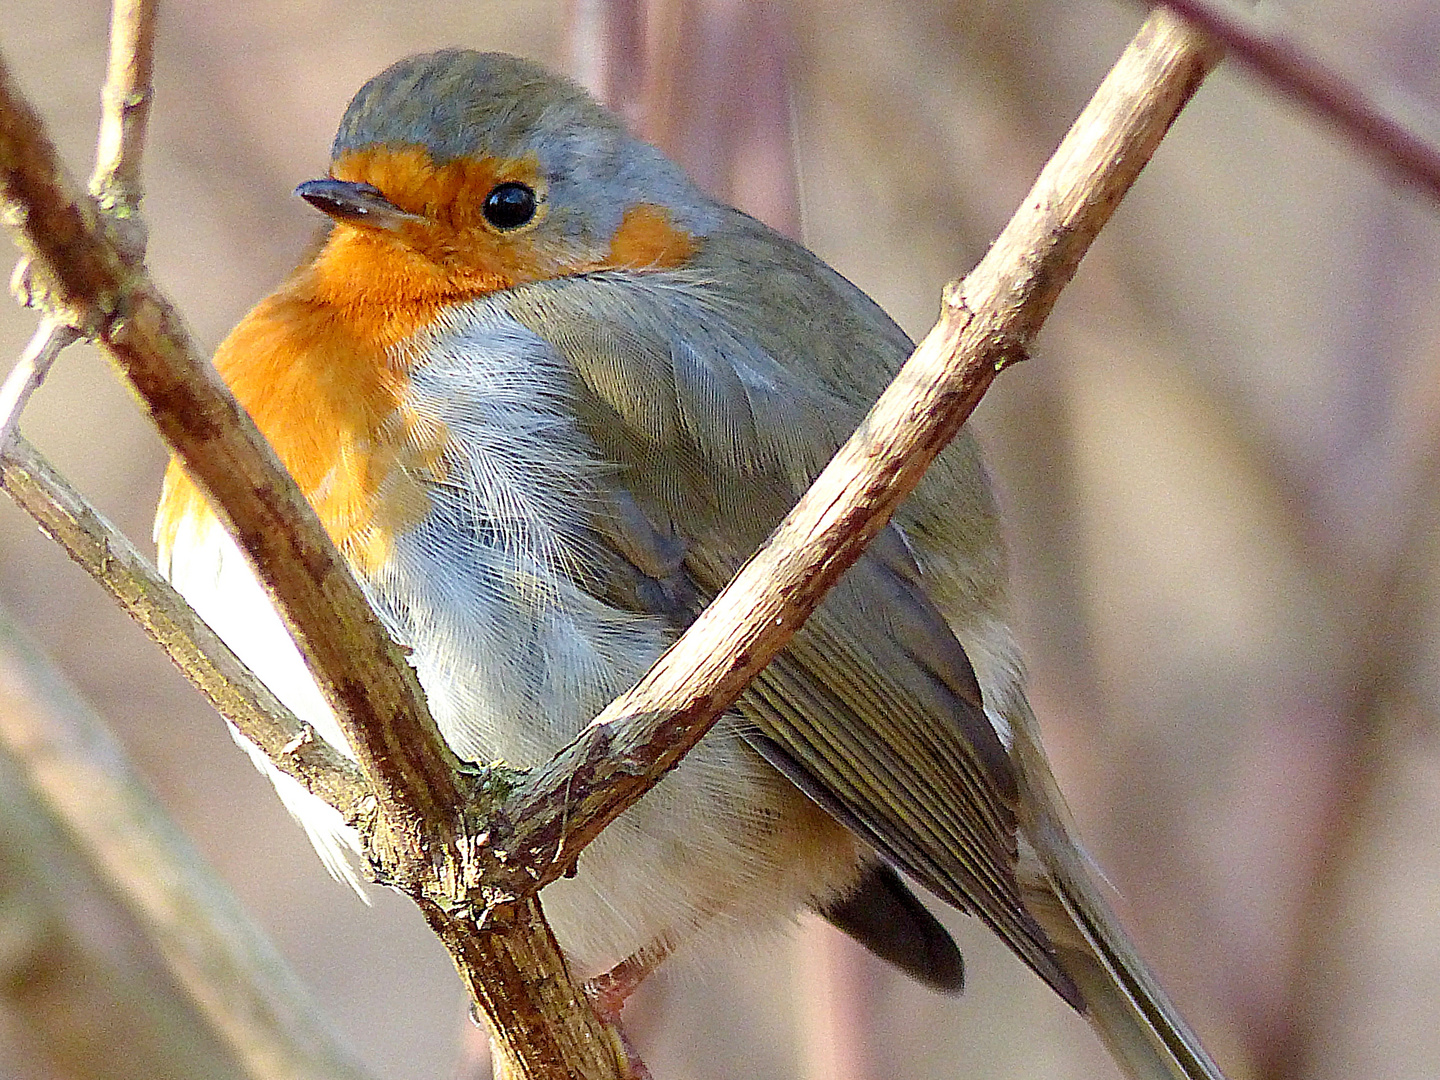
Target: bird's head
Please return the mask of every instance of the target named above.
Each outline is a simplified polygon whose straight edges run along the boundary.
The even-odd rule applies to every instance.
[[[337,222],[316,264],[354,295],[375,288],[398,299],[456,297],[603,269],[671,269],[686,264],[720,213],[661,152],[634,138],[581,88],[528,61],[500,54],[448,50],[402,60],[368,82],[349,104],[335,139],[329,177],[300,184],[297,193]]]

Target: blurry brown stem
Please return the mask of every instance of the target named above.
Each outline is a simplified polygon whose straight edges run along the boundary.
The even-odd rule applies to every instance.
[[[94,869],[132,912],[202,1013],[229,1044],[254,1080],[361,1080],[364,1076],[321,1016],[314,1001],[273,946],[245,915],[233,893],[197,854],[142,781],[128,768],[122,751],[101,720],[0,611],[0,746],[22,766],[29,782],[86,853]]]
[[[0,736],[0,938],[0,1007],[5,1017],[5,1076],[65,1077],[71,1080],[177,1080],[198,1076],[210,1080],[253,1080],[232,1050],[203,1023],[192,1000],[133,934],[127,911],[109,895],[92,861],[51,806],[38,795],[22,763],[12,758]],[[26,688],[19,684],[38,672],[7,649],[7,618],[0,612],[0,728],[8,729],[27,710]]]
[[[1440,199],[1440,145],[1410,124],[1397,109],[1370,90],[1349,79],[1313,55],[1273,25],[1267,25],[1257,16],[1216,0],[1150,0],[1163,4],[1225,45],[1228,52],[1244,62],[1286,94],[1340,127],[1350,138],[1435,197]]]
[[[648,6],[645,0],[569,0],[566,6],[569,73],[609,108],[624,117],[634,130],[641,121],[642,94],[646,79],[646,29]]]
[[[567,6],[570,71],[606,105],[623,116],[632,133],[663,150],[704,191],[751,214],[791,238],[800,238],[801,227],[792,108],[787,70],[793,36],[786,4],[697,4],[681,0],[570,0]]]
[[[138,211],[144,194],[140,168],[153,92],[152,83],[154,43],[157,0],[113,0],[107,81],[102,91],[102,111],[95,165],[89,187],[102,212],[115,221],[119,234],[118,242],[128,262],[137,262],[144,256],[146,229]]]

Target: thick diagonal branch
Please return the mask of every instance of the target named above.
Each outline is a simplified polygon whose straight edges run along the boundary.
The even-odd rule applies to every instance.
[[[159,572],[27,442],[18,436],[0,459],[0,487],[127,611],[225,717],[238,727],[287,772],[352,820],[362,816],[370,789],[354,763],[308,731],[203,622]]]
[[[64,169],[36,114],[0,62],[0,220],[11,226],[30,264],[29,299],[55,321],[77,326],[100,342],[150,411],[155,423],[242,545],[282,612],[342,723],[370,784],[376,809],[367,838],[381,874],[416,897],[492,1022],[504,1058],[525,1075],[620,1076],[618,1046],[571,979],[533,897],[495,897],[480,910],[471,903],[460,867],[471,845],[461,833],[467,805],[455,759],[439,738],[412,672],[382,629],[306,501],[255,428],[193,346],[178,316],[142,270],[130,268],[99,220],[96,208]]]
[[[31,260],[32,290],[45,306],[93,335],[148,407],[155,423],[245,549],[263,583],[275,598],[375,787],[382,826],[373,840],[391,864],[454,862],[454,823],[463,800],[457,785],[455,765],[429,717],[414,674],[383,630],[308,504],[258,431],[193,344],[177,314],[142,269],[131,269],[98,222],[93,203],[79,191],[45,137],[38,117],[0,65],[0,196],[21,247]]]

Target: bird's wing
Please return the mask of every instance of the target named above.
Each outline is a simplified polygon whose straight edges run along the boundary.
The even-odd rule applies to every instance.
[[[926,596],[902,535],[893,528],[854,567],[735,707],[754,728],[754,744],[773,764],[888,858],[954,905],[978,915],[1065,998],[1080,1007],[1078,991],[1056,962],[1049,940],[1021,903],[1015,876],[1015,779],[1007,754],[983,710],[978,685],[962,647]],[[680,275],[599,275],[516,290],[505,299],[508,313],[556,346],[575,371],[582,424],[617,470],[614,480],[661,534],[676,537],[697,605],[714,597],[767,535],[862,414],[860,408],[812,373],[776,359],[774,345],[740,329],[756,316],[736,297],[713,290],[702,267]],[[770,303],[787,300],[807,348],[883,351],[893,365],[909,343],[876,309],[856,312],[808,254],[785,267],[766,267]]]

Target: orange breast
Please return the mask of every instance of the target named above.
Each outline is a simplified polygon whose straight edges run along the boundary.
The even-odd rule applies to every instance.
[[[434,318],[434,304],[363,305],[343,311],[317,297],[308,270],[287,288],[260,303],[235,329],[216,352],[215,366],[295,478],[342,553],[362,572],[373,572],[386,560],[394,533],[422,518],[429,505],[421,481],[439,471],[446,432],[411,415],[405,407],[406,364],[397,358],[397,346]],[[157,521],[157,538],[163,550],[173,545],[181,521],[189,515],[209,515],[203,499],[174,461],[167,475]]]

